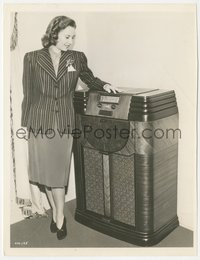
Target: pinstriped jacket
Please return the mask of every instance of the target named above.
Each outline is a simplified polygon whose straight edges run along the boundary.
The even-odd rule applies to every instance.
[[[22,110],[21,125],[30,129],[30,127],[35,130],[41,130],[44,132],[48,129],[54,129],[56,117],[57,119],[57,128],[61,131],[74,128],[74,118],[73,97],[77,82],[79,77],[89,88],[102,89],[106,82],[102,81],[94,76],[92,72],[87,65],[87,58],[83,52],[68,50],[66,52],[62,51],[57,76],[56,76],[50,54],[48,48],[43,48],[43,49],[31,52],[25,54],[24,59],[23,82],[23,90],[24,96],[22,104]],[[70,59],[74,61],[72,65],[75,69],[75,71],[68,71],[67,65]]]

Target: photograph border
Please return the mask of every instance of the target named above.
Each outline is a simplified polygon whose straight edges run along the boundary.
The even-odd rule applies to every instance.
[[[122,4],[64,4],[60,3],[56,4],[46,4],[4,4],[4,33],[3,37],[4,53],[3,61],[4,67],[4,143],[4,202],[4,251],[5,255],[16,256],[145,256],[154,255],[165,256],[166,254],[170,256],[193,256],[197,254],[197,195],[194,199],[195,208],[194,221],[195,225],[194,236],[194,246],[191,248],[172,248],[168,247],[166,248],[104,248],[104,250],[101,248],[44,248],[10,248],[10,226],[9,222],[10,216],[10,211],[8,205],[8,200],[10,203],[10,194],[9,189],[5,189],[5,187],[10,187],[10,175],[5,173],[10,173],[10,164],[9,160],[10,156],[10,138],[10,134],[9,115],[10,108],[9,103],[5,101],[9,100],[10,70],[10,51],[9,46],[10,38],[10,34],[5,32],[10,30],[10,13],[15,11],[20,12],[27,11],[36,12],[43,12],[45,7],[46,12],[54,12],[56,6],[56,12],[63,11],[64,6],[70,7],[70,11],[84,12],[87,11],[92,12],[97,10],[107,12],[111,11],[116,12],[125,12],[128,10],[141,11],[145,11],[146,8],[152,4],[126,4],[126,6]],[[154,5],[152,10],[160,11],[162,7],[166,11],[171,11],[171,4],[162,5],[158,4]],[[195,3],[190,5],[192,9],[196,7]],[[182,8],[186,7],[183,3]],[[197,190],[197,185],[194,185]]]

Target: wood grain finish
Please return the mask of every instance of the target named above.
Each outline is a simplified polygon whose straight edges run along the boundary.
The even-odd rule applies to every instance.
[[[129,127],[129,122],[124,120],[117,120],[113,121],[113,120],[109,118],[95,117],[86,116],[82,116],[81,121],[81,128],[84,136],[82,138],[84,142],[88,142],[91,146],[92,147],[103,153],[113,153],[121,150],[126,145],[128,138],[122,138],[120,133],[124,130],[129,130],[130,126]]]
[[[104,210],[106,218],[111,216],[111,204],[110,199],[111,201],[110,190],[110,167],[109,156],[104,154],[101,156],[103,156],[102,161],[103,159],[103,175],[104,185],[103,189],[104,193]]]
[[[163,225],[164,225],[172,219],[177,217],[177,149],[178,147],[175,143],[175,145],[164,150],[158,153],[147,156],[148,155],[141,155],[135,154],[135,178],[136,200],[136,229],[141,232],[153,232],[159,229]]]

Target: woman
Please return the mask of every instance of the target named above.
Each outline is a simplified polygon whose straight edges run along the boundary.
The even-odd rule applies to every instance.
[[[71,135],[62,135],[75,127],[74,126],[73,94],[79,77],[89,88],[102,89],[116,93],[117,89],[95,77],[87,65],[87,60],[84,53],[70,50],[75,38],[75,33],[76,25],[74,20],[64,16],[58,16],[51,21],[47,28],[46,33],[42,39],[43,49],[27,53],[24,58],[23,86],[24,98],[22,104],[22,126],[26,127],[30,133],[29,144],[29,179],[31,183],[45,185],[48,199],[52,208],[52,219],[50,227],[51,232],[56,233],[59,240],[65,238],[67,234],[66,223],[66,219],[64,215],[65,187],[68,183],[73,140]],[[54,129],[59,131],[52,131]]]

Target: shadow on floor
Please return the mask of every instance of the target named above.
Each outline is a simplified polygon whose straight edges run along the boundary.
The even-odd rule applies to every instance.
[[[114,238],[96,231],[81,224],[80,224],[74,220],[74,216],[75,210],[76,202],[77,201],[73,200],[66,203],[65,209],[65,213],[67,220],[67,224],[68,236],[64,240],[58,241],[56,235],[51,233],[49,229],[50,224],[51,220],[51,211],[49,211],[49,218],[27,219],[11,225],[11,242],[10,246],[17,248],[44,248],[61,247],[65,248],[74,247],[78,248],[85,247],[128,247],[132,248],[137,246]],[[182,227],[178,227],[164,239],[153,247],[193,247],[193,232],[189,230]]]

